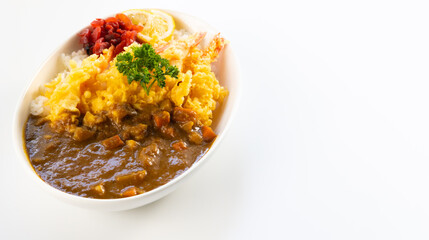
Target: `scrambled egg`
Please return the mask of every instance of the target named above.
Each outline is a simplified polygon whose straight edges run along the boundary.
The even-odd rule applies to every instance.
[[[217,103],[222,101],[228,94],[227,90],[220,85],[211,69],[211,64],[225,44],[224,40],[217,35],[210,43],[206,49],[202,50],[197,47],[200,41],[204,38],[205,34],[198,33],[186,38],[169,42],[163,45],[162,49],[158,49],[162,57],[167,59],[179,68],[180,72],[177,79],[166,76],[166,86],[161,88],[155,84],[147,94],[137,82],[128,83],[127,78],[119,72],[115,65],[116,59],[111,60],[112,50],[104,50],[102,55],[91,55],[83,60],[81,66],[77,66],[76,62],[70,59],[70,73],[66,76],[60,74],[52,81],[45,85],[42,95],[47,98],[45,105],[48,110],[46,118],[51,121],[52,125],[65,128],[78,124],[79,118],[89,112],[94,115],[109,112],[116,103],[127,103],[140,110],[147,104],[159,104],[168,98],[175,106],[188,108],[196,112],[202,125],[210,126],[212,122],[213,112],[216,108]],[[130,47],[125,49],[130,52]]]

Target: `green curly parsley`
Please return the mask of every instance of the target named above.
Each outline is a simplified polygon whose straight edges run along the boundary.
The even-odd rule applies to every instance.
[[[143,44],[140,46],[131,46],[132,52],[124,52],[117,55],[117,59],[116,66],[119,72],[127,76],[128,82],[130,84],[134,81],[139,82],[148,96],[151,88],[156,81],[158,85],[161,88],[165,87],[165,83],[166,75],[177,79],[179,71],[176,66],[171,66],[168,60],[163,58],[155,52],[154,48],[149,44]]]

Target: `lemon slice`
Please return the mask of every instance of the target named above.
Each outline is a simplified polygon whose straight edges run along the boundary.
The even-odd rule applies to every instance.
[[[162,11],[158,10],[133,9],[122,12],[129,17],[133,24],[140,25],[144,27],[142,31],[137,34],[137,36],[140,40],[145,42],[152,43],[162,40],[166,41],[170,40],[173,34],[175,28],[175,24],[174,20],[172,16]]]

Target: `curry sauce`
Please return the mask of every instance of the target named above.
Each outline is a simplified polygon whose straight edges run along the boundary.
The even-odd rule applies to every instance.
[[[41,179],[56,188],[68,193],[84,197],[105,199],[127,197],[143,193],[163,185],[182,173],[207,152],[216,136],[210,127],[199,125],[196,113],[188,109],[178,107],[160,108],[154,105],[148,105],[142,112],[125,104],[116,106],[112,111],[114,117],[95,116],[90,113],[78,118],[78,122],[72,134],[68,131],[58,131],[58,126],[52,127],[50,122],[41,117],[30,115],[25,128],[25,146],[32,166]]]

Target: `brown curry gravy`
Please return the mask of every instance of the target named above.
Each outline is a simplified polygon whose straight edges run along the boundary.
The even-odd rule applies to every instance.
[[[39,117],[30,115],[27,121],[25,129],[25,146],[30,161],[34,169],[41,179],[56,188],[68,193],[84,197],[105,199],[127,197],[143,193],[163,185],[182,173],[207,152],[216,136],[208,127],[197,127],[198,121],[194,112],[181,108],[176,108],[166,111],[154,106],[149,106],[143,111],[138,111],[127,106],[121,106],[115,110],[120,111],[122,117],[116,122],[108,118],[104,118],[96,124],[86,124],[82,116],[73,134],[66,131],[56,131],[49,122]]]

